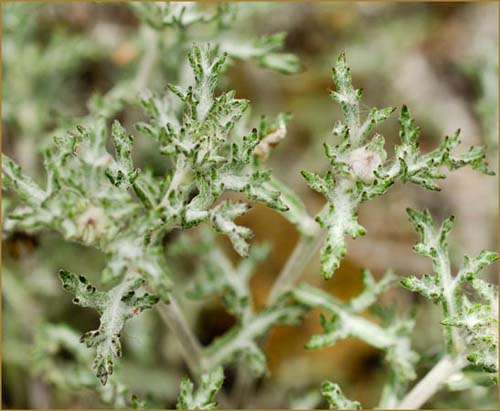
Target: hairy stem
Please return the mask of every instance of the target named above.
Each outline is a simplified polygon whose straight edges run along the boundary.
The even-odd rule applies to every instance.
[[[183,357],[190,371],[197,380],[204,369],[205,360],[204,360],[201,347],[197,339],[192,332],[177,302],[172,295],[169,304],[161,302],[156,305],[158,311],[160,315],[177,340]]]
[[[434,262],[434,270],[441,273],[441,279],[443,290],[443,299],[442,303],[443,313],[443,317],[445,318],[456,315],[456,311],[455,302],[453,296],[453,281],[451,271],[449,255],[443,252],[438,252],[437,261]],[[460,341],[457,330],[453,328],[455,327],[445,326],[445,332],[446,346],[449,353],[453,355],[460,351],[459,341]]]
[[[316,225],[316,231],[310,236],[301,236],[285,266],[274,283],[269,295],[268,302],[270,305],[274,302],[285,292],[292,286],[302,273],[304,269],[309,263],[325,240],[327,232]]]
[[[172,192],[178,189],[185,179],[189,172],[188,167],[185,156],[181,154],[178,156],[175,167],[175,171],[173,176],[170,182],[168,189],[160,203],[160,207],[167,207],[169,203],[169,197]]]
[[[459,357],[453,358],[448,355],[445,355],[409,393],[404,398],[397,407],[397,409],[418,409],[430,399],[441,387],[444,382],[453,374],[463,368],[464,364],[463,359]]]

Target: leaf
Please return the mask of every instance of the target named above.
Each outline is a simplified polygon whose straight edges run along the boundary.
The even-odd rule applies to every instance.
[[[369,270],[365,269],[361,271],[363,286],[363,291],[355,297],[348,301],[348,305],[351,310],[356,313],[360,312],[366,309],[376,302],[379,295],[385,291],[395,280],[395,276],[392,271],[387,271],[380,281],[376,282],[372,274]]]
[[[226,234],[229,238],[236,252],[243,257],[247,257],[249,248],[248,240],[253,237],[253,233],[248,228],[236,225],[233,221],[236,217],[240,216],[248,211],[250,205],[242,203],[232,203],[228,201],[222,203],[214,208],[211,212],[211,218],[215,229],[219,232]]]
[[[401,284],[410,291],[417,292],[423,296],[435,302],[441,301],[443,291],[441,286],[439,282],[439,277],[425,274],[421,279],[416,278],[415,276],[411,276],[401,280]]]
[[[32,370],[34,374],[68,395],[73,395],[83,389],[94,389],[103,403],[115,409],[127,407],[129,403],[135,409],[133,395],[130,403],[128,389],[115,377],[109,380],[106,386],[102,386],[87,365],[92,361],[92,355],[86,348],[81,345],[78,332],[64,324],[53,324],[43,323],[37,327],[33,343],[32,358],[34,366]],[[69,354],[65,361],[61,361],[60,354],[63,352]]]
[[[356,409],[358,410],[362,408],[360,403],[357,401],[352,401],[345,397],[338,385],[333,383],[329,381],[325,381],[322,385],[321,392],[323,396],[327,399],[330,409],[336,409],[341,410]]]
[[[189,53],[189,63],[194,75],[194,83],[184,89],[170,84],[169,89],[180,101],[180,110],[171,110],[175,106],[168,98],[150,97],[143,100],[143,105],[150,119],[149,123],[141,123],[139,129],[160,143],[160,152],[171,158],[175,166],[160,200],[152,188],[153,184],[139,177],[133,188],[145,206],[154,209],[153,204],[157,204],[156,209],[161,211],[161,219],[151,231],[156,233],[176,227],[191,228],[209,219],[216,231],[226,234],[230,239],[236,251],[242,256],[247,256],[249,247],[248,241],[252,236],[251,231],[234,223],[234,219],[244,213],[250,206],[242,203],[224,202],[217,204],[218,197],[229,191],[245,193],[250,200],[258,201],[282,212],[288,211],[288,206],[281,200],[281,194],[272,183],[271,172],[262,166],[256,153],[259,144],[276,144],[265,140],[275,131],[269,130],[276,125],[281,136],[288,117],[280,114],[275,122],[261,122],[260,127],[245,135],[237,135],[240,129],[235,127],[248,106],[248,101],[236,98],[234,91],[216,92],[218,82],[227,62],[227,55],[220,53],[220,47],[208,45],[199,46],[195,45]],[[176,111],[181,111],[180,117]]]
[[[441,323],[444,327],[448,352],[467,358],[470,363],[488,373],[498,373],[497,361],[498,355],[498,291],[496,286],[477,278],[480,271],[498,259],[498,254],[494,252],[482,251],[477,257],[471,258],[465,255],[463,264],[454,278],[451,272],[451,264],[448,249],[447,238],[453,225],[453,218],[446,219],[437,229],[428,211],[420,212],[413,210],[408,210],[411,222],[415,229],[420,234],[421,242],[414,247],[417,252],[433,259],[434,275],[425,275],[419,279],[413,276],[407,277],[401,281],[402,285],[413,292],[417,292],[429,299],[441,303],[444,317]],[[465,287],[468,282],[472,286],[474,296]],[[471,302],[470,297],[475,298],[476,302]]]
[[[112,163],[110,167],[106,170],[106,174],[112,183],[118,187],[128,188],[134,181],[137,177],[139,171],[134,168],[131,152],[133,141],[133,136],[127,136],[126,131],[118,121],[114,121],[112,129],[112,136],[115,148],[116,156],[116,161]]]
[[[73,302],[84,307],[94,308],[100,315],[100,325],[98,329],[84,334],[80,341],[88,347],[95,347],[96,355],[93,368],[102,385],[106,384],[109,376],[113,374],[115,358],[121,357],[120,334],[127,320],[147,309],[151,308],[158,301],[159,297],[145,293],[140,297],[134,293],[144,284],[144,280],[135,276],[128,276],[119,284],[107,292],[97,291],[95,287],[88,283],[85,277],[77,275],[65,270],[61,270],[59,275],[64,288],[75,295]]]
[[[299,303],[311,308],[326,310],[331,314],[331,319],[327,319],[323,314],[320,318],[323,333],[312,337],[306,348],[311,349],[325,348],[334,344],[338,341],[350,337],[356,337],[368,344],[385,351],[387,360],[401,380],[411,380],[416,377],[414,366],[419,356],[411,349],[410,340],[411,332],[414,324],[414,320],[396,320],[384,327],[378,325],[355,313],[354,308],[363,308],[362,304],[357,307],[357,303],[343,303],[321,290],[307,285],[302,285],[291,293]],[[382,287],[385,281],[381,280]]]
[[[226,254],[218,247],[214,245],[215,238],[210,232],[206,231],[202,234],[202,244],[190,242],[181,246],[197,250],[195,255],[199,258],[194,281],[187,293],[188,297],[196,299],[203,299],[208,297],[223,296],[223,301],[229,312],[236,316],[240,321],[244,322],[252,315],[250,282],[251,276],[259,264],[266,259],[270,251],[270,245],[266,243],[254,245],[250,250],[248,257],[242,260],[238,265],[234,265]],[[185,248],[184,253],[189,252]]]
[[[343,51],[339,56],[335,65],[332,71],[332,75],[333,81],[337,90],[331,93],[333,98],[341,107],[348,127],[351,133],[355,132],[359,126],[359,101],[361,100],[362,90],[358,90],[353,87],[350,69],[347,65],[345,54]]]
[[[279,324],[284,325],[295,325],[299,323],[306,312],[305,306],[290,301],[288,295],[285,295],[274,304],[265,308],[258,313],[247,320],[244,324],[233,327],[230,331],[220,337],[216,338],[210,346],[206,347],[204,351],[209,367],[230,363],[238,359],[242,359],[248,364],[253,372],[260,373],[255,375],[257,377],[262,376],[262,373],[267,371],[267,367],[264,367],[262,362],[263,356],[256,351],[257,346],[256,343],[257,339],[265,334],[271,327]]]
[[[325,153],[331,166],[325,177],[309,172],[301,172],[309,186],[323,195],[328,202],[316,218],[321,225],[329,231],[321,253],[322,273],[325,279],[330,279],[346,254],[345,236],[349,235],[354,238],[364,234],[365,230],[357,221],[357,211],[362,203],[384,194],[397,182],[412,182],[430,190],[441,190],[437,182],[445,177],[441,169],[445,167],[452,170],[467,166],[489,175],[483,148],[473,147],[464,154],[454,154],[455,148],[459,145],[458,132],[446,138],[437,148],[427,153],[420,153],[418,140],[420,131],[406,106],[402,107],[399,120],[401,145],[396,146],[394,158],[388,159],[384,146],[386,141],[380,134],[370,135],[374,127],[387,119],[394,111],[394,107],[387,107],[382,109],[372,108],[363,120],[360,108],[362,91],[353,86],[351,73],[346,61],[345,54],[341,53],[333,67],[333,81],[336,89],[331,94],[334,100],[340,105],[343,115],[343,122],[337,122],[333,130],[333,135],[337,142],[335,146],[324,143]],[[416,246],[417,252],[427,255],[437,247],[446,247],[446,235],[452,225],[453,217],[442,226],[442,237],[437,244],[425,247]],[[413,224],[423,225],[426,218],[415,216],[418,221]]]
[[[498,253],[483,250],[477,257],[464,256],[464,261],[460,270],[457,274],[458,282],[473,281],[477,276],[484,268],[498,260]]]
[[[219,9],[209,12],[204,12],[196,3],[178,2],[161,2],[157,3],[143,3],[137,4],[131,3],[130,5],[137,14],[139,18],[152,27],[157,30],[161,30],[167,27],[177,27],[182,30],[187,28],[192,25],[202,23],[207,23],[216,19],[219,15]]]
[[[2,153],[2,173],[5,185],[14,189],[19,196],[31,206],[39,206],[45,198],[45,193],[31,178],[23,173],[21,167],[14,163],[9,157]]]
[[[199,388],[195,392],[193,383],[186,377],[181,381],[180,393],[178,398],[177,409],[192,410],[211,410],[216,409],[217,403],[213,401],[217,393],[222,387],[224,379],[224,375],[222,367],[216,367],[213,371],[203,374],[201,378],[201,382]]]
[[[278,72],[285,74],[295,74],[300,72],[303,68],[298,57],[296,55],[289,53],[270,53],[261,57],[259,61],[262,66],[270,68]]]
[[[444,318],[441,323],[446,326],[456,327],[463,331],[467,342],[466,353],[467,360],[473,365],[487,373],[498,374],[498,311],[497,306],[487,304],[475,303],[471,303],[464,297],[463,308],[459,315]],[[495,299],[494,304],[498,304],[498,291],[495,290]]]

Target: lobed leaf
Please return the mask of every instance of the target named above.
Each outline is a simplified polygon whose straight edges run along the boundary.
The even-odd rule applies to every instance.
[[[354,409],[359,410],[362,408],[360,403],[357,401],[352,401],[347,398],[342,392],[339,386],[329,381],[325,381],[322,385],[321,390],[322,395],[326,398],[330,409],[343,410],[349,410]]]
[[[79,340],[88,347],[95,347],[96,355],[93,365],[93,369],[103,385],[105,385],[110,375],[113,374],[115,358],[121,357],[121,349],[120,338],[121,332],[127,320],[152,307],[160,298],[146,293],[141,296],[136,296],[136,291],[144,284],[144,280],[138,277],[128,276],[122,282],[107,292],[98,291],[82,276],[78,276],[68,271],[61,270],[59,275],[64,288],[75,295],[73,302],[79,305],[96,309],[100,315],[100,327],[96,330],[87,332]]]
[[[211,410],[216,409],[217,404],[214,400],[217,393],[221,388],[224,380],[224,375],[222,367],[216,367],[213,371],[203,374],[201,378],[201,382],[198,390],[194,391],[194,384],[186,377],[181,381],[180,393],[178,398],[177,409],[190,410]]]

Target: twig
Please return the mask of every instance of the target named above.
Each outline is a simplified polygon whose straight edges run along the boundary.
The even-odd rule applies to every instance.
[[[201,347],[197,339],[193,334],[175,298],[172,295],[169,304],[159,303],[156,306],[161,317],[175,336],[176,337],[183,357],[190,371],[197,380],[205,367],[205,360],[204,360]]]
[[[146,48],[146,50],[138,68],[135,79],[135,86],[137,91],[141,91],[146,88],[148,84],[155,65],[158,58],[158,40],[159,40],[157,32],[148,28],[149,27],[144,27],[143,35]]]
[[[277,300],[280,295],[288,290],[295,282],[299,277],[312,258],[317,252],[319,248],[324,241],[327,233],[326,231],[317,226],[316,232],[309,236],[301,236],[285,266],[274,283],[269,296],[268,303],[271,304]]]
[[[418,409],[434,395],[441,387],[444,382],[453,374],[463,368],[464,364],[464,360],[460,357],[452,358],[446,354],[427,374],[405,397],[396,408],[399,409]]]

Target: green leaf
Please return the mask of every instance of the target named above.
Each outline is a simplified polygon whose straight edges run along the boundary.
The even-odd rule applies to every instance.
[[[411,291],[416,292],[427,298],[436,302],[440,301],[442,297],[442,287],[439,283],[439,278],[436,276],[426,274],[420,279],[413,276],[408,277],[402,280],[401,279],[401,284],[406,288]]]
[[[222,336],[217,338],[210,346],[206,347],[204,351],[209,367],[230,363],[238,359],[244,360],[250,367],[252,371],[258,373],[257,377],[261,376],[267,371],[267,367],[263,366],[264,355],[257,352],[258,348],[256,343],[257,339],[265,334],[272,326],[279,325],[296,325],[300,322],[307,310],[303,305],[290,301],[289,296],[285,295],[274,304],[265,308],[257,314],[252,316],[243,324],[235,326],[228,332]]]
[[[75,296],[73,302],[84,307],[94,308],[100,315],[100,325],[98,329],[84,334],[80,340],[88,347],[95,347],[96,355],[93,367],[97,377],[104,386],[109,376],[113,374],[115,358],[121,357],[120,334],[127,320],[152,307],[158,301],[158,297],[147,293],[137,297],[136,291],[144,284],[144,280],[136,276],[128,276],[119,284],[107,292],[97,291],[95,287],[88,283],[85,277],[77,275],[65,270],[61,270],[59,275],[64,288]]]
[[[248,240],[253,237],[253,233],[248,228],[236,225],[233,221],[236,218],[247,212],[250,207],[248,204],[242,203],[232,203],[228,201],[227,202],[223,202],[211,211],[211,217],[214,228],[219,232],[226,234],[229,238],[236,252],[243,257],[247,257],[249,248]]]
[[[411,349],[410,340],[411,332],[414,324],[414,320],[396,320],[384,327],[372,322],[357,314],[354,310],[364,308],[364,303],[369,303],[369,299],[365,300],[366,297],[352,300],[354,304],[342,302],[319,289],[303,284],[292,292],[293,297],[300,303],[308,307],[326,310],[332,315],[329,320],[322,314],[320,319],[324,332],[319,335],[314,335],[305,347],[309,349],[325,348],[334,344],[339,340],[355,336],[368,344],[385,351],[387,360],[391,365],[394,371],[401,380],[410,380],[416,377],[414,366],[419,356]],[[380,280],[379,285],[384,286],[385,280]]]
[[[25,202],[32,206],[39,206],[46,196],[43,190],[28,176],[23,173],[21,167],[14,163],[9,157],[2,153],[2,172],[4,184],[8,187],[11,187],[21,198]]]
[[[325,381],[322,385],[321,391],[322,395],[326,398],[330,409],[343,410],[357,409],[358,410],[362,408],[360,403],[357,401],[352,401],[347,398],[342,392],[339,386],[329,381]]]
[[[134,400],[129,401],[128,390],[115,375],[110,379],[106,386],[102,386],[87,365],[92,361],[92,355],[86,348],[81,345],[78,332],[64,324],[53,324],[43,323],[36,328],[31,356],[33,364],[32,370],[34,374],[54,386],[63,393],[67,395],[74,395],[84,389],[95,389],[102,402],[109,407],[116,409],[123,408],[128,408],[129,404],[134,408]],[[61,361],[60,354],[63,352],[68,353],[69,357],[65,361]]]
[[[219,9],[212,11],[205,12],[195,3],[160,2],[154,3],[130,3],[130,7],[134,9],[139,18],[156,30],[161,30],[167,27],[178,27],[181,31],[193,25],[201,23],[207,23],[216,19],[219,15]]]
[[[487,373],[498,374],[498,292],[495,288],[494,295],[494,302],[495,306],[489,304],[471,303],[465,296],[463,299],[463,307],[461,311],[458,315],[444,318],[442,324],[449,327],[456,327],[463,331],[467,345],[465,354],[468,361],[473,365]]]
[[[458,271],[456,276],[452,276],[450,258],[448,251],[447,237],[453,225],[453,218],[446,219],[439,228],[435,226],[429,211],[420,212],[413,210],[408,210],[411,222],[416,231],[420,234],[421,242],[414,247],[417,252],[433,259],[434,275],[425,275],[419,279],[413,276],[401,280],[402,285],[408,289],[436,302],[440,302],[443,310],[443,322],[447,345],[447,349],[455,355],[465,357],[470,363],[488,373],[497,373],[498,343],[498,292],[497,287],[477,278],[480,271],[498,259],[498,254],[494,252],[483,251],[476,257],[472,258],[465,256],[463,265]],[[467,283],[472,286],[473,296],[467,288]]]
[[[139,177],[138,183],[134,183],[134,189],[145,205],[150,208],[153,203],[161,213],[161,219],[152,231],[157,233],[173,227],[191,228],[209,219],[217,231],[225,233],[230,239],[236,251],[243,256],[247,255],[249,246],[248,241],[253,235],[248,228],[238,226],[233,220],[245,212],[249,206],[241,203],[222,202],[214,206],[220,196],[229,191],[245,193],[250,200],[259,201],[281,212],[285,212],[290,208],[281,200],[281,194],[272,183],[270,171],[265,169],[259,160],[259,154],[267,145],[277,143],[269,140],[275,132],[281,140],[286,132],[287,115],[279,115],[274,122],[262,121],[260,127],[245,135],[238,135],[236,125],[249,105],[247,101],[235,98],[235,91],[216,92],[217,82],[226,64],[226,55],[220,53],[218,46],[194,46],[189,55],[189,62],[194,75],[194,84],[184,89],[169,84],[169,89],[180,99],[182,116],[178,116],[168,99],[153,97],[143,100],[143,105],[150,119],[149,123],[140,123],[140,130],[160,143],[161,153],[171,158],[175,166],[167,187],[158,203],[157,194],[150,188],[152,184]]]
[[[380,281],[377,282],[370,271],[364,268],[361,272],[363,287],[363,291],[348,302],[349,309],[356,313],[360,312],[366,309],[376,302],[379,295],[385,291],[390,285],[394,283],[395,278],[396,278],[392,271],[387,271]]]
[[[336,123],[333,133],[338,145],[324,144],[325,154],[331,166],[325,177],[309,172],[301,172],[309,186],[322,194],[327,199],[327,204],[317,217],[317,221],[329,231],[321,255],[323,277],[328,280],[338,267],[346,253],[345,236],[349,235],[354,238],[364,234],[364,229],[357,221],[357,210],[362,203],[384,194],[397,182],[412,182],[430,190],[441,190],[437,182],[445,177],[442,171],[443,166],[453,170],[467,166],[489,175],[483,148],[473,147],[465,154],[454,154],[454,149],[459,145],[458,132],[451,136],[447,136],[437,148],[427,153],[420,153],[418,139],[420,131],[406,106],[402,107],[399,121],[401,145],[396,146],[394,158],[387,159],[384,137],[378,134],[370,137],[374,127],[387,119],[395,110],[391,107],[380,109],[372,108],[363,120],[360,108],[362,92],[353,86],[351,73],[346,61],[345,54],[341,53],[333,69],[333,80],[335,87],[332,97],[341,106],[344,121]],[[444,225],[440,243],[432,246],[446,247],[446,232],[451,229],[452,219]],[[417,250],[424,254],[432,252],[432,250],[418,245]]]
[[[284,74],[295,74],[300,72],[303,68],[298,57],[296,55],[289,53],[268,53],[260,58],[259,61],[262,66],[267,67],[274,70]]]
[[[106,170],[106,174],[112,183],[118,187],[128,188],[133,183],[137,176],[139,171],[134,168],[131,152],[133,141],[133,136],[127,136],[126,131],[118,121],[114,121],[112,129],[112,136],[115,148],[116,156],[116,161],[112,163],[110,167]]]
[[[331,94],[333,98],[341,107],[348,127],[351,133],[356,132],[359,127],[359,104],[362,94],[362,90],[353,88],[350,69],[347,65],[345,54],[343,51],[339,56],[335,65],[332,71],[332,76],[336,89]]]
[[[234,265],[226,254],[218,247],[214,245],[215,238],[211,232],[203,231],[201,243],[195,243],[181,239],[184,244],[178,244],[186,254],[191,250],[196,250],[195,255],[200,259],[193,284],[189,289],[187,295],[195,299],[203,299],[208,297],[221,296],[229,312],[235,315],[240,321],[244,322],[252,315],[250,282],[251,276],[259,264],[266,259],[270,251],[270,245],[266,243],[254,245],[250,250],[248,257],[242,260],[238,265]]]
[[[203,374],[201,378],[201,382],[199,388],[195,392],[193,383],[186,377],[181,381],[180,393],[178,398],[177,409],[190,410],[211,410],[216,409],[217,404],[214,400],[217,393],[221,388],[224,380],[224,375],[222,367],[216,367],[213,371]]]

